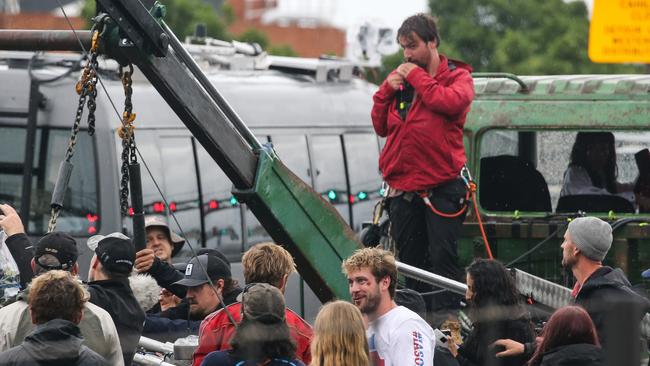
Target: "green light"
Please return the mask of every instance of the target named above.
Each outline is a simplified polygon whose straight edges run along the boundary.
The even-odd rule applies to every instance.
[[[337,198],[337,195],[335,191],[333,190],[329,190],[331,191],[328,191],[327,195],[329,199],[333,201],[334,200]]]
[[[379,191],[379,195],[383,197],[385,193],[385,191],[382,187]]]
[[[357,196],[360,200],[363,200],[367,198],[367,193],[363,191],[362,191],[358,193]]]
[[[238,203],[237,199],[233,196],[232,198],[231,196],[230,202],[232,206],[236,205]]]

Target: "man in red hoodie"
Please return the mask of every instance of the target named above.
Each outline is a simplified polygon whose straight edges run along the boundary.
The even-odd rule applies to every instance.
[[[405,61],[387,77],[373,97],[374,103],[371,115],[375,132],[382,137],[386,137],[386,143],[379,160],[379,166],[384,179],[390,187],[387,204],[391,221],[391,235],[396,242],[400,261],[457,280],[461,280],[462,271],[458,264],[457,251],[457,239],[466,213],[451,218],[438,214],[425,204],[424,194],[436,210],[444,214],[455,214],[465,205],[466,185],[459,176],[466,159],[463,143],[463,127],[473,99],[474,92],[470,66],[455,60],[450,60],[437,52],[440,41],[435,20],[427,14],[416,14],[406,19],[398,31],[397,40],[403,49]],[[434,299],[428,298],[428,311],[457,307],[458,298],[448,293],[444,293]],[[419,291],[428,291],[429,287],[413,280],[407,280],[407,286]]]
[[[290,253],[280,246],[271,242],[256,244],[243,254],[242,263],[245,281],[247,285],[255,283],[266,283],[274,286],[284,293],[289,275],[295,271],[295,263]],[[230,342],[235,332],[235,326],[228,315],[229,312],[232,320],[238,324],[241,322],[242,302],[236,302],[207,316],[201,324],[199,332],[199,343],[193,355],[193,366],[199,366],[207,355],[211,352],[232,349]],[[313,336],[312,328],[305,320],[288,308],[285,309],[286,321],[292,338],[296,344],[296,357],[308,366],[311,362],[310,342]],[[247,291],[246,287],[243,292]]]

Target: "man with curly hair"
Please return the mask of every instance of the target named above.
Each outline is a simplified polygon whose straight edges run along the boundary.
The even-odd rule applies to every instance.
[[[84,305],[88,300],[88,294],[82,286],[69,272],[61,270],[53,270],[44,273],[33,280],[30,286],[29,306],[32,322],[37,326],[25,339],[23,343],[0,354],[0,364],[7,366],[46,364],[101,366],[108,365],[105,359],[82,344],[83,340],[78,325],[83,315]]]

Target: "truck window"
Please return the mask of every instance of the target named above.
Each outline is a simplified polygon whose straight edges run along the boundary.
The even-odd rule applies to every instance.
[[[101,221],[98,215],[98,206],[95,153],[92,139],[82,130],[78,136],[76,148],[72,161],[74,168],[64,200],[64,207],[57,221],[57,231],[64,231],[77,236],[87,236],[95,234],[99,230]],[[29,219],[25,229],[32,235],[41,235],[46,232],[50,216],[50,202],[60,163],[63,159],[68,145],[69,131],[65,129],[38,128],[36,136],[30,199]],[[26,130],[22,127],[1,127],[0,140],[0,200],[20,209],[22,196],[23,164],[24,166]]]
[[[379,198],[379,192],[381,188],[382,179],[378,169],[378,147],[376,135],[368,134],[347,134],[343,136],[344,138],[344,143],[347,162],[347,167],[350,183],[353,230],[360,231],[362,222],[372,220],[372,212],[374,205]]]
[[[650,147],[650,132],[640,131],[612,131],[616,165],[615,171],[616,193],[590,186],[582,187],[578,190],[572,189],[565,181],[578,131],[543,130],[535,131],[533,141],[535,147],[532,152],[532,160],[519,155],[521,150],[518,146],[518,130],[492,130],[485,133],[481,140],[481,154],[479,192],[480,201],[483,208],[494,211],[524,211],[563,212],[576,211],[585,204],[585,212],[607,212],[611,210],[619,213],[634,212],[639,209],[633,190],[635,181],[639,174],[636,164],[635,155],[638,151]],[[592,181],[585,169],[586,182]],[[563,199],[559,208],[561,196],[573,196]],[[588,199],[593,202],[588,204],[582,201]],[[585,133],[591,133],[600,131],[581,131]],[[598,204],[599,198],[602,204]]]

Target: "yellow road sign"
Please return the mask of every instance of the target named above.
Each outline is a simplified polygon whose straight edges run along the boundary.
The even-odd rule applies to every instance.
[[[650,63],[650,0],[595,0],[589,35],[589,57],[593,62],[608,63],[628,63],[633,62]]]

